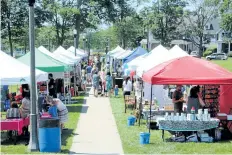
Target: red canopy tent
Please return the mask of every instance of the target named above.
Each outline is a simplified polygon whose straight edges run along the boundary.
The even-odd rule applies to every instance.
[[[216,85],[221,85],[220,96],[220,112],[223,112],[228,113],[230,108],[232,108],[232,103],[230,103],[231,98],[232,94],[232,73],[221,67],[217,65],[205,60],[187,56],[185,57],[170,60],[159,65],[144,73],[143,76],[143,80],[153,85],[156,84],[169,84],[173,85],[177,84],[196,85],[196,84],[203,85],[208,85],[212,84],[213,85],[218,84]]]
[[[190,84],[192,85],[197,84],[201,85],[210,84],[217,84],[219,85],[232,84],[232,73],[221,67],[208,61],[201,59],[193,57],[186,56],[186,57],[179,58],[170,60],[155,67],[148,71],[143,74],[143,80],[149,83],[154,84]]]

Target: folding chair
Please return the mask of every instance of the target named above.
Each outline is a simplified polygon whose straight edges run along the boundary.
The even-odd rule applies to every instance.
[[[126,114],[126,110],[129,105],[133,106],[132,107],[132,110],[137,107],[136,106],[135,96],[125,95],[125,112]]]

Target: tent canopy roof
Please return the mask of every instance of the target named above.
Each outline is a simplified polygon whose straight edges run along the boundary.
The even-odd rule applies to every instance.
[[[0,76],[1,84],[4,85],[16,85],[26,83],[30,83],[30,76],[31,72],[30,70],[30,66],[26,65],[23,63],[12,57],[1,51],[0,52],[0,74],[1,72]],[[37,82],[46,81],[48,78],[48,74],[45,72],[36,69],[36,80]]]
[[[53,52],[55,55],[59,55],[65,57],[69,59],[73,62],[76,63],[80,61],[81,59],[81,57],[75,56],[72,52],[68,51],[61,46],[60,46]]]
[[[87,54],[78,49],[76,49],[76,53],[78,57],[78,55],[81,57],[86,57],[87,55]],[[75,48],[76,47],[72,46],[66,50],[69,51],[73,53],[75,56]]]
[[[208,61],[188,56],[183,57],[170,60],[159,65],[151,69],[143,74],[143,80],[149,83],[154,84],[198,84],[202,85],[207,84],[232,84],[232,73],[221,67]]]
[[[35,49],[35,58],[36,58],[35,62],[36,68],[37,68],[43,71],[48,72],[62,72],[66,71],[70,69],[68,65],[56,60],[55,59],[48,56],[37,49]],[[28,53],[18,59],[18,60],[27,65],[30,66],[30,52],[28,52]]]
[[[174,47],[169,50],[172,54],[179,56],[189,56],[189,54],[181,49],[178,45],[175,45]]]
[[[45,47],[41,46],[38,48],[38,50],[47,55],[50,57],[52,57],[52,58],[57,60],[58,61],[62,62],[68,65],[74,65],[74,63],[68,59],[64,57],[62,57],[58,55],[56,55],[48,51]]]
[[[113,50],[108,52],[107,55],[111,56],[112,55],[118,52],[123,51],[125,50],[119,46],[118,46]]]
[[[126,51],[117,57],[117,59],[123,59],[130,55],[133,51],[127,50]]]
[[[124,60],[124,64],[125,63],[129,62],[137,57],[148,53],[146,50],[139,46],[140,47],[138,47],[126,57],[122,60]]]

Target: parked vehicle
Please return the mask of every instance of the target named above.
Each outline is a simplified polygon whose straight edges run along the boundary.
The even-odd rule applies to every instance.
[[[194,57],[198,57],[198,52],[197,51],[193,51],[189,54]]]
[[[207,60],[227,60],[228,58],[228,56],[224,53],[214,53],[206,57]]]

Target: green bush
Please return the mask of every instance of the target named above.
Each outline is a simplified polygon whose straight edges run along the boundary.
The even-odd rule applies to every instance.
[[[232,57],[232,53],[230,53],[229,52],[228,57]]]
[[[203,53],[203,57],[205,57],[212,54],[213,52],[214,51],[207,50]]]

